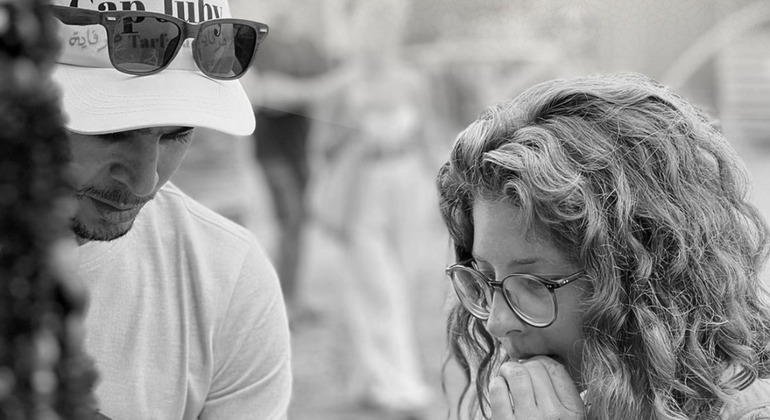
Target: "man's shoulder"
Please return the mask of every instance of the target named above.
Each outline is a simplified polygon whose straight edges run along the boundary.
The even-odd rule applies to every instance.
[[[173,184],[167,183],[158,193],[153,201],[152,208],[148,208],[139,228],[142,236],[141,243],[153,243],[155,248],[163,248],[164,252],[179,255],[167,255],[176,260],[193,260],[198,265],[206,264],[219,266],[218,270],[236,270],[244,264],[255,264],[260,267],[271,265],[265,249],[248,229],[226,218],[194,200]],[[225,264],[231,268],[221,267]]]
[[[251,244],[256,242],[254,235],[247,229],[210,209],[189,196],[176,186],[169,182],[161,188],[154,201],[156,205],[154,216],[167,227],[173,228],[173,234],[177,236],[204,235],[208,237],[214,236],[222,240],[240,242]]]
[[[142,243],[142,252],[152,254],[155,260],[173,261],[175,266],[183,271],[193,267],[193,275],[205,279],[216,279],[217,287],[227,289],[226,283],[234,288],[239,279],[246,279],[248,284],[254,280],[259,284],[274,281],[275,273],[266,251],[250,231],[199,203],[172,184],[166,184],[158,193],[153,201],[153,206],[142,221],[137,234],[142,235],[141,239],[135,237],[135,243]],[[242,283],[241,288],[249,285]]]

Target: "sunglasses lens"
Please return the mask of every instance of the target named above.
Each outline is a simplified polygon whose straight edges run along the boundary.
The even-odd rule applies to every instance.
[[[239,77],[245,73],[250,64],[257,46],[258,37],[255,29],[246,25],[235,23],[213,23],[203,26],[195,41],[196,55],[199,68],[206,74],[212,77],[223,79],[230,79]]]
[[[125,17],[119,19],[112,35],[112,46],[111,50],[113,65],[119,70],[134,74],[152,73],[165,66],[170,61],[180,39],[180,29],[173,23],[162,18],[148,17]]]

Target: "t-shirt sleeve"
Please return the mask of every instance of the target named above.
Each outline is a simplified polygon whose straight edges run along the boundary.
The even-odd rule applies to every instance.
[[[261,249],[255,244],[243,262],[242,268],[223,316],[214,334],[214,371],[210,390],[200,417],[203,420],[228,420],[251,419],[278,420],[286,418],[291,392],[290,338],[284,302],[276,273]]]

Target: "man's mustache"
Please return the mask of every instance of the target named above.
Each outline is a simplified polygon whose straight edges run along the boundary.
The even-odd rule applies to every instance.
[[[75,190],[75,197],[79,200],[86,196],[127,207],[132,206],[143,205],[145,204],[154,198],[154,194],[150,196],[140,197],[132,194],[124,190],[114,189],[102,189],[90,186]]]

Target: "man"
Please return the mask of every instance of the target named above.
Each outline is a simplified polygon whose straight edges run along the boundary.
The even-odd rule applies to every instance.
[[[195,202],[168,181],[184,157],[196,125],[237,135],[249,135],[255,127],[251,106],[238,80],[220,80],[240,76],[267,30],[265,25],[216,20],[231,17],[227,0],[136,0],[132,1],[54,0],[54,13],[62,22],[60,33],[62,52],[53,76],[61,87],[71,153],[70,180],[77,196],[78,207],[72,225],[79,242],[77,273],[89,293],[89,304],[84,321],[86,351],[95,359],[99,377],[95,392],[100,414],[112,419],[280,419],[286,417],[291,381],[288,325],[277,277],[263,250],[249,232]],[[113,14],[126,9],[163,13],[159,15]],[[203,23],[197,33],[182,22]]]

